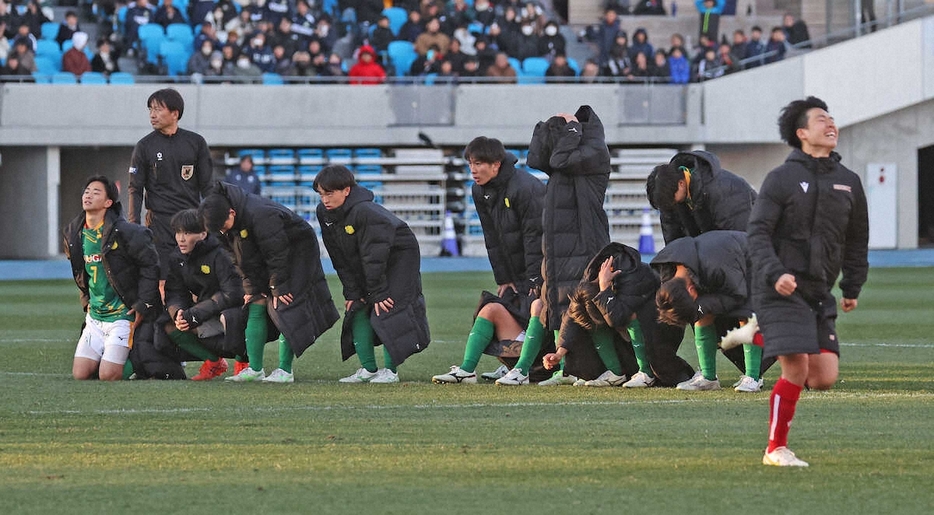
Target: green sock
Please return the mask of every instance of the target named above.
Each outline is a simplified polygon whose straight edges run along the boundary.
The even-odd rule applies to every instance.
[[[393,362],[387,347],[383,343],[383,352],[385,367],[395,373],[397,372],[397,367]]]
[[[559,367],[556,371],[556,373],[561,372],[563,376],[563,373],[565,365],[565,359],[563,356],[560,362]],[[554,340],[556,344],[559,340],[559,330],[555,330],[553,331],[554,335]]]
[[[194,334],[176,329],[171,332],[168,336],[177,346],[198,358],[202,360],[216,361],[219,357],[201,345]]]
[[[639,370],[649,377],[654,377],[649,361],[646,354],[643,331],[642,333],[641,325],[637,319],[633,319],[629,324],[627,328],[628,333],[631,339],[632,346],[637,362],[639,366]]]
[[[245,336],[247,351],[251,369],[255,371],[259,371],[263,369],[264,348],[266,343],[267,333],[267,325],[266,306],[253,303],[248,306],[248,313],[245,331]]]
[[[124,365],[122,375],[122,379],[125,380],[129,379],[129,377],[133,375],[134,369],[131,361],[128,358]]]
[[[534,360],[541,350],[544,333],[544,328],[539,317],[533,315],[529,321],[526,331],[525,338],[521,350],[519,359],[514,368],[519,369],[524,375],[528,375]]]
[[[760,374],[762,355],[763,350],[762,347],[752,344],[744,344],[743,346],[745,362],[745,371],[746,375],[756,380],[759,380]]]
[[[610,371],[617,375],[623,375],[622,368],[614,344],[614,330],[607,326],[603,326],[593,330],[591,334],[594,345],[601,360]]]
[[[284,335],[280,334],[278,341],[279,351],[279,368],[289,373],[292,373],[292,369],[293,361],[295,356],[290,345]]]
[[[369,313],[363,309],[354,313],[351,326],[353,342],[355,350],[362,367],[371,373],[376,372],[378,368],[375,360],[374,341],[374,333],[369,321]]]
[[[460,368],[467,372],[474,372],[481,356],[483,352],[494,336],[495,332],[495,326],[491,321],[481,317],[477,317],[467,340],[463,361]]]
[[[717,379],[716,368],[717,336],[715,325],[705,326],[699,326],[695,325],[694,330],[695,345],[697,350],[699,364],[704,378],[708,380],[713,380]]]

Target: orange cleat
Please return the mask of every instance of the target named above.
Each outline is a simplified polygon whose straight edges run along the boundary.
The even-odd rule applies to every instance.
[[[242,362],[240,361],[235,361],[234,374],[235,375],[239,374],[244,369],[249,367],[249,362],[247,361]]]
[[[226,360],[221,358],[216,361],[205,360],[198,373],[196,376],[192,377],[192,380],[197,381],[201,381],[210,380],[223,374],[228,370],[228,364]]]

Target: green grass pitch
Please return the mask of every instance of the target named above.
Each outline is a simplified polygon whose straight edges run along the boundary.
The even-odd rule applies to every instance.
[[[336,380],[358,368],[356,361],[340,362],[336,327],[295,363],[296,384],[284,385],[141,381],[110,384],[74,381],[68,376],[81,317],[74,285],[65,281],[0,283],[0,513],[223,513],[547,514],[693,513],[704,514],[832,513],[837,514],[934,514],[934,268],[873,269],[857,310],[838,319],[842,348],[840,381],[832,392],[804,392],[792,430],[790,446],[812,466],[807,469],[779,469],[759,464],[766,437],[768,393],[682,392],[669,389],[643,390],[433,385],[429,377],[459,362],[480,288],[493,286],[490,273],[423,274],[433,338],[432,346],[402,365],[399,385],[338,385]],[[727,387],[740,375],[723,357],[718,359],[721,381]],[[267,346],[266,370],[276,367],[276,345]],[[696,364],[694,346],[686,340],[681,354]],[[498,363],[484,356],[477,372],[493,370]],[[775,367],[765,376],[768,391],[778,375]],[[341,291],[331,276],[332,292]],[[200,363],[189,363],[192,376]]]

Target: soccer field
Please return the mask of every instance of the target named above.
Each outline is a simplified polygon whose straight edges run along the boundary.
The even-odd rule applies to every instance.
[[[287,385],[143,381],[109,383],[72,381],[69,372],[82,317],[74,284],[66,281],[0,282],[0,513],[263,513],[599,514],[641,513],[752,514],[790,513],[877,514],[930,514],[934,506],[934,268],[872,269],[857,310],[838,319],[842,350],[840,380],[834,391],[802,393],[789,445],[812,466],[806,469],[765,468],[760,462],[766,438],[768,393],[778,374],[777,366],[768,372],[763,393],[685,392],[668,389],[629,390],[530,386],[511,389],[487,384],[460,386],[430,384],[430,377],[459,363],[480,289],[493,287],[491,273],[430,273],[423,276],[433,338],[431,346],[402,365],[398,385],[340,385],[335,381],[359,367],[355,359],[341,363],[335,327],[295,363],[296,384]],[[740,373],[722,357],[718,360],[721,382],[729,387]],[[276,345],[267,346],[266,370],[276,368]],[[681,355],[696,365],[694,345],[684,342]],[[477,372],[493,371],[499,363],[484,356]],[[200,363],[190,363],[187,372],[194,376]],[[330,277],[332,292],[341,292],[334,277]]]

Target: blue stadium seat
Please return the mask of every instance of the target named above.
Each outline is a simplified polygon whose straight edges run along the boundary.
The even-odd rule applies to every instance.
[[[267,85],[284,85],[284,80],[282,76],[276,73],[267,72],[262,74],[262,84]]]
[[[272,165],[267,168],[267,177],[270,182],[274,184],[283,184],[294,185],[296,180],[295,167],[291,165]]]
[[[298,180],[304,185],[311,187],[316,176],[321,171],[323,167],[319,165],[301,165],[296,168],[298,176]]]
[[[523,73],[521,63],[518,59],[513,57],[509,57],[508,60],[509,64],[514,68],[517,73],[517,75],[522,75]]]
[[[549,61],[542,57],[529,57],[522,61],[522,70],[525,75],[531,75],[537,77],[544,77],[546,72],[550,65]]]
[[[354,158],[378,158],[382,157],[382,151],[378,148],[358,148],[353,150],[353,154]]]
[[[351,149],[347,148],[333,148],[325,150],[325,156],[328,158],[329,162],[335,162],[339,164],[347,164],[351,161],[352,153]]]
[[[57,72],[52,75],[51,80],[51,84],[62,85],[70,85],[77,84],[77,79],[74,73],[68,72]]]
[[[52,73],[45,73],[38,71],[32,73],[33,80],[37,84],[51,84],[51,79]]]
[[[389,19],[390,29],[394,36],[398,36],[400,29],[406,22],[408,18],[408,13],[406,9],[401,7],[390,7],[383,10],[381,13]]]
[[[391,62],[396,70],[395,76],[399,77],[407,75],[413,63],[418,56],[414,49],[414,45],[407,41],[394,41],[389,43],[387,52]]]
[[[127,72],[115,72],[110,75],[109,81],[111,85],[130,85],[135,84],[135,77],[131,74]]]
[[[319,148],[305,148],[297,150],[296,154],[300,164],[312,164],[316,165],[322,163],[324,158],[323,150]]]
[[[55,71],[61,71],[62,52],[59,44],[55,41],[43,40],[41,39],[37,41],[36,58],[43,57],[49,58],[55,67]]]
[[[160,24],[150,23],[139,27],[138,33],[141,49],[145,50],[147,61],[153,64],[158,64],[159,55],[162,43],[166,41],[164,32]]]
[[[581,71],[580,67],[578,63],[575,59],[568,57],[567,60],[569,67],[574,70],[575,74],[579,76]]]
[[[354,169],[354,173],[359,176],[374,175],[380,175],[384,172],[382,166],[378,165],[357,165]]]
[[[58,35],[60,25],[59,23],[50,21],[51,22],[46,22],[41,25],[40,32],[41,39],[55,41]]]
[[[189,25],[181,23],[174,23],[167,26],[165,30],[167,39],[173,41],[177,41],[185,46],[186,49],[191,48],[195,37],[192,29]],[[174,3],[172,4],[179,8],[179,6]]]
[[[172,76],[177,75],[183,75],[187,73],[187,64],[190,57],[190,53],[182,43],[176,41],[164,40],[160,43],[159,50],[159,56],[165,63],[168,75]]]
[[[57,62],[48,56],[41,55],[35,57],[36,71],[41,74],[50,75],[60,70],[61,62],[60,57]]]
[[[237,154],[238,158],[246,155],[250,155],[254,161],[254,165],[259,165],[265,163],[265,151],[261,149],[241,149]]]
[[[82,74],[80,80],[81,84],[94,85],[107,84],[107,79],[102,73],[98,72],[86,72]]]
[[[295,151],[290,149],[277,148],[279,149],[271,149],[266,152],[267,160],[268,164],[286,164],[290,165],[294,163],[295,159]]]

